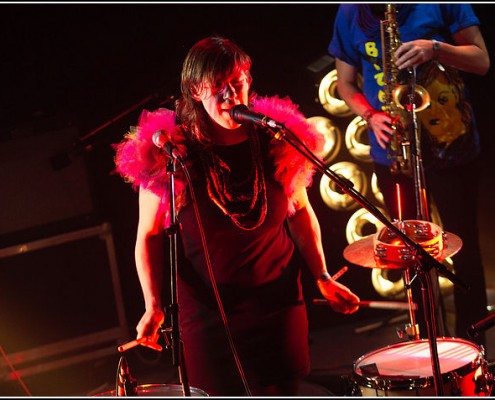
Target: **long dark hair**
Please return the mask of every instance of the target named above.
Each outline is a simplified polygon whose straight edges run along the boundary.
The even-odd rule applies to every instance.
[[[176,103],[177,115],[183,127],[199,142],[206,143],[210,141],[205,124],[206,118],[206,113],[201,103],[193,98],[205,83],[215,88],[234,73],[245,70],[250,80],[251,59],[248,54],[232,41],[219,35],[212,35],[199,41],[191,47],[184,61],[181,76],[181,86],[182,96]]]

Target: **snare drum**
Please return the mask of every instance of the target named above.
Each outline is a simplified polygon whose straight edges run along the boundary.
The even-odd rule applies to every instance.
[[[391,345],[371,352],[359,358],[354,364],[353,379],[363,396],[436,396],[429,342],[426,338]],[[487,367],[483,349],[469,341],[457,338],[437,338],[437,347],[441,377],[445,396],[488,396],[490,392],[487,376]]]
[[[147,397],[183,397],[183,390],[182,385],[176,384],[145,384],[143,385],[138,385],[137,389],[137,393],[138,397],[142,396]],[[208,394],[202,390],[195,388],[191,387],[190,389],[192,397],[208,397]],[[105,392],[94,395],[97,397],[101,396],[106,397],[116,397],[116,390],[110,390]]]

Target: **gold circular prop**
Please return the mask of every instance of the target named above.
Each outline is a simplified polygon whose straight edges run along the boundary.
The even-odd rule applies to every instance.
[[[379,202],[379,203],[383,205],[384,203],[384,199],[383,195],[378,186],[378,182],[376,174],[373,171],[371,179],[371,190],[375,197]]]
[[[376,233],[384,226],[377,218],[364,208],[359,208],[350,218],[346,226],[346,238],[348,243],[351,244],[368,236]],[[385,211],[379,208],[380,212],[385,213]]]
[[[339,98],[337,91],[337,73],[336,68],[324,76],[321,81],[319,85],[318,96],[319,94],[319,100],[324,109],[329,113],[334,116],[341,117],[345,117],[349,116],[353,113],[348,106],[343,100]]]
[[[325,117],[321,116],[314,116],[307,119],[308,122],[314,126],[317,131],[323,135],[325,141],[324,145],[323,154],[324,161],[327,163],[332,162],[339,153],[342,146],[342,134],[339,128],[329,119]]]
[[[449,294],[453,292],[454,285],[452,281],[451,281],[447,278],[440,275],[438,275],[440,289],[443,294]],[[455,273],[455,264],[452,259],[453,258],[447,257],[446,259],[442,261],[442,263],[450,272]]]
[[[374,268],[372,271],[371,276],[372,284],[376,292],[383,297],[395,300],[404,299],[406,296],[403,273],[403,270]]]
[[[340,188],[327,176],[323,175],[320,181],[320,194],[326,205],[335,210],[340,211],[351,210],[357,207],[358,203],[349,195],[340,192]],[[367,191],[367,180],[366,175],[356,164],[349,162],[340,162],[328,167],[337,174],[351,181],[355,190],[359,192],[364,196]]]
[[[350,122],[346,130],[345,139],[346,146],[353,157],[359,161],[366,162],[371,162],[370,151],[370,147],[368,139],[368,126],[366,122],[359,115]]]
[[[406,298],[405,287],[403,277],[401,270],[393,269],[373,268],[371,276],[373,286],[376,292],[385,298],[388,298],[396,300]],[[451,281],[440,275],[438,277],[440,290],[443,295],[447,295],[453,292],[453,285]],[[444,260],[442,262],[449,271],[453,272],[453,264],[452,259],[448,257]]]

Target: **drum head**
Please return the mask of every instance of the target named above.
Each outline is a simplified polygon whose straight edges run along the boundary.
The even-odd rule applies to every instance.
[[[425,377],[432,376],[432,364],[431,362],[429,340],[424,339],[395,344],[369,353],[363,356],[356,361],[354,367],[354,371],[357,375],[366,377],[376,376],[385,377],[389,376],[394,377]],[[469,365],[480,357],[480,350],[475,344],[463,339],[453,338],[437,338],[437,348],[441,374],[457,370],[464,366]]]

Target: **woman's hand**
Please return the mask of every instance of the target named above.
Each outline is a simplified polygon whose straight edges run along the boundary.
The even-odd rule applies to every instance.
[[[321,293],[328,301],[333,310],[345,314],[351,314],[357,311],[359,307],[358,303],[360,300],[358,296],[351,292],[351,290],[344,285],[330,278],[331,279],[324,280],[318,279],[317,284]]]
[[[136,328],[137,332],[137,339],[145,338],[146,340],[140,343],[142,345],[153,349],[157,348],[156,344],[160,336],[159,331],[165,319],[163,311],[159,308],[154,308],[146,311],[143,315]]]

